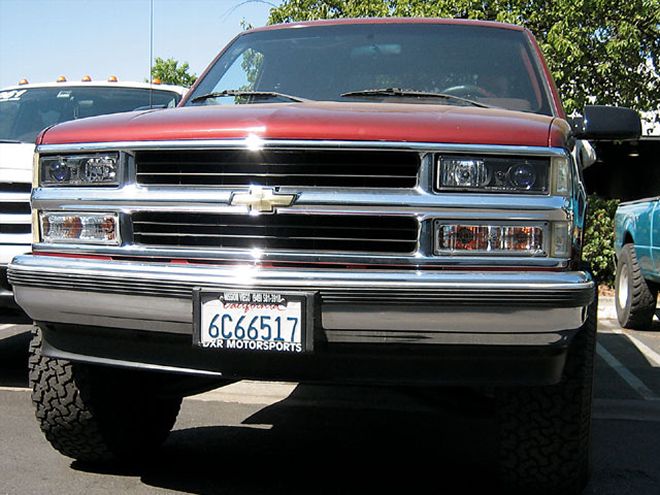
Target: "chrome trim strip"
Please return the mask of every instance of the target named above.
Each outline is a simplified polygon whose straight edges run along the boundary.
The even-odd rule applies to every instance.
[[[200,249],[191,249],[179,250],[155,247],[151,248],[135,244],[127,244],[122,247],[81,245],[53,244],[38,243],[33,245],[34,254],[54,252],[72,255],[90,254],[135,259],[138,264],[141,257],[144,261],[170,259],[201,260],[212,260],[216,262],[249,263],[272,262],[307,264],[323,263],[327,264],[348,265],[380,264],[394,266],[408,266],[412,267],[431,266],[516,267],[520,269],[527,267],[550,268],[566,268],[567,259],[556,258],[511,256],[507,257],[461,256],[445,257],[427,255],[431,248],[431,242],[422,242],[416,255],[395,255],[372,253],[319,252],[303,251],[294,252],[229,249],[222,250]]]
[[[378,287],[372,290],[363,287],[349,288],[328,288],[320,286],[305,288],[319,292],[323,303],[346,304],[397,304],[417,306],[435,305],[450,306],[475,304],[488,306],[493,305],[504,305],[520,307],[536,306],[541,307],[580,307],[589,303],[590,298],[583,288],[543,290],[539,289],[493,289],[486,287],[479,289],[463,289],[446,287],[405,289]],[[56,290],[79,291],[142,295],[191,299],[193,288],[201,285],[192,280],[180,281],[152,280],[148,282],[134,279],[114,277],[110,280],[100,280],[95,276],[87,276],[53,273],[22,273],[18,271],[10,271],[9,280],[12,285],[49,288]],[[220,283],[205,283],[208,287],[238,288],[244,286],[237,284]],[[259,285],[260,290],[281,290],[281,285]]]
[[[266,269],[250,265],[235,265],[223,266],[199,264],[193,265],[166,263],[146,263],[79,259],[51,256],[24,255],[16,257],[9,267],[9,276],[16,281],[22,277],[49,277],[50,281],[60,279],[74,282],[78,279],[86,279],[104,287],[125,279],[130,284],[159,284],[172,288],[201,286],[254,287],[288,287],[313,290],[338,289],[345,291],[376,290],[415,291],[436,290],[446,294],[471,294],[479,298],[485,292],[502,291],[501,295],[513,291],[519,297],[521,293],[539,291],[575,291],[588,290],[595,285],[587,272],[531,272],[443,271],[352,269]]]
[[[583,272],[538,273],[527,272],[393,271],[371,270],[261,269],[251,266],[219,267],[215,266],[114,262],[25,255],[15,258],[8,271],[18,302],[33,319],[40,321],[100,326],[186,334],[191,334],[192,309],[191,294],[194,287],[216,290],[233,289],[287,290],[314,291],[320,296],[319,314],[327,338],[335,342],[341,341],[341,334],[353,340],[363,330],[365,341],[373,341],[374,332],[405,332],[409,339],[415,339],[415,331],[428,336],[446,332],[526,334],[555,332],[579,327],[584,316],[583,308],[592,301],[594,284],[589,275]]]
[[[373,149],[383,149],[407,151],[444,152],[458,152],[477,153],[549,156],[566,156],[566,151],[562,148],[534,146],[493,145],[410,142],[356,141],[302,140],[283,140],[267,139],[259,141],[259,148],[287,149],[310,148],[334,150],[341,149],[368,150]],[[109,150],[132,151],[159,149],[184,150],[189,149],[254,149],[254,139],[219,139],[217,140],[173,140],[151,141],[131,141],[57,144],[45,144],[37,147],[37,152],[42,154],[87,151],[102,151]]]
[[[293,188],[282,186],[278,190],[283,193],[298,193],[295,204],[279,210],[278,214],[286,214],[300,209],[338,213],[362,212],[367,213],[381,212],[405,214],[418,213],[448,213],[447,209],[455,209],[457,215],[462,211],[477,211],[487,214],[507,210],[511,215],[522,216],[531,211],[539,211],[546,215],[564,207],[566,199],[558,196],[461,193],[429,193],[420,189],[402,190],[347,189],[337,188]],[[34,190],[32,201],[35,208],[44,209],[61,208],[93,208],[106,207],[119,208],[128,213],[145,209],[161,210],[200,211],[247,213],[247,208],[243,206],[230,206],[231,195],[242,188],[166,188],[162,187],[150,188],[127,185],[119,190],[60,188],[38,188]],[[516,209],[512,210],[514,200]],[[567,218],[564,212],[563,219]]]

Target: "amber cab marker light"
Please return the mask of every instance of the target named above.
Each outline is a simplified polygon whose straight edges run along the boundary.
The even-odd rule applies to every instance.
[[[81,82],[91,82],[92,80],[92,78],[88,75],[86,75],[82,77]]]
[[[21,79],[18,83],[20,85],[30,84],[28,80],[24,78],[25,79]]]
[[[152,81],[153,85],[154,84],[160,85],[161,84],[161,80],[158,78],[154,78]]]
[[[110,82],[118,82],[118,80],[117,76],[113,75],[112,75],[108,77],[107,81]]]
[[[60,83],[68,81],[67,80],[65,76],[59,76],[56,80],[56,82]]]

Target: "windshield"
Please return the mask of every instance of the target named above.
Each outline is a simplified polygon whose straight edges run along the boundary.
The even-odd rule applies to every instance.
[[[214,64],[185,105],[236,104],[292,101],[285,98],[252,98],[248,96],[221,94],[226,91],[268,92],[321,101],[376,101],[465,105],[461,99],[513,110],[552,114],[546,88],[540,75],[537,61],[526,36],[520,31],[480,26],[437,24],[353,24],[259,31],[240,36]],[[414,92],[437,93],[458,98],[425,97]]]
[[[0,91],[0,141],[34,142],[38,133],[45,128],[61,122],[99,115],[129,111],[146,107],[174,107],[181,97],[177,92],[136,88],[88,87],[69,87],[65,86],[23,89]]]

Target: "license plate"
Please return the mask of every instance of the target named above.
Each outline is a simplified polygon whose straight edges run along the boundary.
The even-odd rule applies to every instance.
[[[194,301],[195,326],[194,343],[202,348],[227,350],[288,353],[300,353],[306,351],[307,311],[307,299],[305,295],[284,293],[243,291],[228,291],[220,292],[196,290]]]

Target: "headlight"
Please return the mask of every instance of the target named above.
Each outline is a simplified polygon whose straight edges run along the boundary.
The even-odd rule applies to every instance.
[[[505,157],[493,156],[476,157],[442,156],[437,159],[436,170],[436,190],[499,192],[507,193],[516,192],[538,194],[547,194],[550,188],[549,179],[550,159],[534,157]]]
[[[44,186],[97,186],[118,185],[119,173],[119,153],[104,154],[57,156],[42,156],[39,161],[40,179],[40,184]]]
[[[41,241],[45,243],[88,243],[112,245],[118,245],[120,241],[118,219],[118,215],[114,213],[63,213],[41,212],[39,216],[41,229]]]

